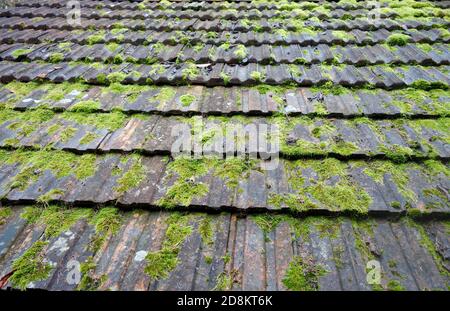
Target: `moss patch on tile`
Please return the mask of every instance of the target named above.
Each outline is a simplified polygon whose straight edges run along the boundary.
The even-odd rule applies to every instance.
[[[319,289],[319,278],[327,273],[325,269],[321,265],[314,263],[311,258],[303,258],[299,256],[295,256],[289,265],[284,277],[282,281],[285,287],[290,290],[295,291],[315,291]]]
[[[161,249],[158,251],[148,253],[146,257],[147,264],[144,271],[153,280],[165,279],[169,276],[170,272],[174,270],[179,263],[178,255],[182,245],[185,240],[193,231],[193,227],[189,224],[192,216],[180,214],[181,213],[172,213],[166,221],[167,225],[168,225],[162,245]]]
[[[36,241],[26,252],[13,262],[12,267],[13,273],[9,280],[14,286],[24,291],[32,282],[44,280],[48,278],[52,269],[51,265],[43,260],[44,258],[45,250],[49,242],[43,241]]]

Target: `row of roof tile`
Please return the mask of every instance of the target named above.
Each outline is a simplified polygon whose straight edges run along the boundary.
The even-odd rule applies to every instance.
[[[143,64],[151,62],[178,62],[193,61],[197,63],[220,63],[235,64],[239,63],[282,64],[300,63],[304,64],[325,63],[361,65],[390,64],[450,65],[450,53],[448,44],[434,44],[429,51],[423,49],[419,46],[411,44],[401,47],[392,48],[382,45],[363,47],[349,45],[342,47],[331,48],[327,45],[307,46],[303,47],[298,45],[276,46],[267,45],[253,46],[247,46],[239,45],[225,48],[221,46],[206,45],[192,46],[185,45],[163,46],[159,45],[139,46],[127,44],[112,47],[108,45],[96,44],[87,46],[75,44],[61,46],[55,43],[34,45],[23,44],[5,45],[0,44],[0,60],[14,61],[18,59],[32,61],[40,60],[47,61],[52,61],[55,54],[60,54],[59,61],[80,61],[113,63],[123,61]]]
[[[0,17],[0,23],[3,28],[22,29],[28,28],[37,29],[51,29],[49,28],[70,30],[79,29],[112,29],[120,27],[136,30],[148,30],[167,31],[171,30],[192,31],[202,30],[219,32],[226,31],[249,32],[247,31],[268,32],[274,29],[284,28],[288,31],[298,31],[298,25],[293,24],[291,20],[273,21],[266,19],[260,19],[256,25],[243,25],[237,21],[206,20],[190,19],[169,20],[162,18],[149,21],[136,19],[115,19],[103,17],[98,19],[86,19],[80,24],[68,22],[65,13],[58,17],[43,17],[38,15],[24,16]],[[413,29],[429,29],[439,27],[448,28],[450,22],[442,18],[429,18],[422,20],[417,20],[399,21],[387,19],[383,19],[375,21],[369,21],[365,19],[346,20],[332,19],[324,21],[307,21],[303,23],[302,28],[324,30],[353,30],[358,29],[366,31],[380,29],[394,30]]]
[[[197,64],[193,63],[173,64],[168,63],[148,65],[141,65],[126,63],[120,65],[84,64],[62,62],[57,64],[36,62],[23,63],[0,61],[0,82],[5,83],[15,80],[26,82],[31,81],[50,81],[54,82],[75,81],[84,81],[88,83],[101,84],[112,82],[119,82],[127,84],[169,84],[173,85],[188,84],[200,84],[209,86],[230,85],[251,85],[262,83],[277,85],[292,83],[302,86],[320,85],[329,82],[337,85],[348,86],[369,86],[389,89],[413,86],[426,89],[441,88],[447,89],[450,81],[448,74],[449,66],[429,67],[414,66],[392,67],[384,66],[356,67],[352,65],[338,66],[327,66],[313,65],[309,66],[293,65],[261,65],[253,63],[245,65],[210,64]]]
[[[188,133],[194,132],[195,136],[186,141],[184,148],[189,154],[202,146],[205,154],[223,155],[233,153],[257,154],[260,150],[273,156],[280,152],[282,156],[293,158],[308,156],[373,157],[387,156],[394,159],[423,158],[436,158],[446,159],[450,158],[448,119],[444,118],[437,120],[375,120],[361,119],[347,120],[296,118],[278,118],[271,120],[264,118],[237,118],[224,119],[195,117],[191,118],[168,117],[158,116],[121,118],[115,129],[97,125],[84,115],[77,119],[77,113],[61,114],[53,116],[50,112],[44,120],[40,120],[37,111],[21,112],[3,111],[0,127],[0,147],[19,147],[44,148],[50,145],[53,148],[80,152],[85,150],[105,152],[114,151],[126,152],[141,151],[150,154],[171,154],[173,146],[181,139],[183,132]],[[270,134],[277,135],[278,141],[266,139],[267,150],[263,150],[264,139],[260,136]],[[115,118],[114,114],[92,115],[93,118]],[[239,138],[249,135],[251,140]],[[31,132],[28,126],[33,126]]]
[[[334,94],[333,89],[307,88],[273,88],[263,85],[256,88],[234,87],[214,87],[210,88],[202,86],[186,87],[128,86],[122,85],[119,92],[112,87],[80,85],[75,85],[61,97],[54,98],[53,94],[66,90],[67,84],[54,84],[28,85],[24,83],[13,84],[0,87],[0,100],[8,107],[20,110],[44,107],[58,111],[71,110],[78,102],[91,100],[96,102],[96,106],[91,107],[91,112],[109,112],[119,110],[128,113],[148,113],[168,115],[234,115],[238,114],[251,115],[272,115],[278,113],[289,115],[318,115],[336,117],[344,117],[367,116],[373,118],[408,116],[414,118],[436,116],[448,116],[450,108],[450,95],[447,91],[437,90],[427,91],[410,89],[389,91],[381,90],[362,90],[337,89],[341,91]],[[188,104],[181,103],[181,97],[186,94],[191,95],[192,101]],[[18,94],[16,88],[29,90]]]
[[[117,43],[122,44],[127,43],[135,45],[147,45],[153,43],[158,43],[168,45],[178,45],[181,41],[191,45],[202,44],[208,44],[218,46],[226,43],[231,45],[236,44],[243,44],[247,46],[257,46],[265,44],[276,46],[294,45],[307,46],[314,46],[319,44],[336,45],[373,45],[385,43],[392,34],[404,34],[409,36],[409,43],[450,43],[450,36],[446,35],[442,28],[426,30],[418,30],[390,31],[383,29],[371,31],[352,30],[347,32],[344,37],[338,36],[331,29],[316,34],[288,32],[282,34],[276,33],[238,32],[240,33],[228,32],[212,33],[204,31],[167,31],[163,32],[157,31],[133,31],[123,28],[118,31],[108,30],[100,33],[96,30],[74,31],[54,29],[16,29],[0,28],[0,42],[9,44],[16,43],[49,43],[72,42],[80,44],[107,43]]]
[[[414,163],[396,164],[386,161],[340,161],[335,159],[286,161],[281,160],[267,170],[263,169],[267,163],[257,160],[250,160],[234,174],[235,165],[245,159],[235,158],[224,160],[205,157],[195,159],[179,157],[171,161],[161,156],[131,156],[115,154],[101,155],[86,154],[81,156],[62,151],[0,151],[3,161],[0,168],[0,196],[6,202],[22,203],[35,202],[60,202],[70,204],[116,204],[130,206],[202,209],[210,211],[218,210],[265,211],[269,210],[314,213],[383,213],[448,214],[449,208],[447,194],[450,188],[447,165],[431,160],[423,164]],[[134,181],[127,181],[131,175]],[[191,166],[192,170],[182,171]]]
[[[99,234],[90,220],[93,216],[78,219],[68,230],[46,238],[47,225],[40,223],[29,223],[19,215],[31,210],[23,207],[10,207],[11,213],[4,225],[0,225],[0,243],[4,246],[1,252],[0,275],[5,275],[12,271],[14,262],[37,241],[42,241],[44,245],[41,256],[43,264],[52,264],[45,278],[26,285],[33,288],[53,290],[76,290],[78,285],[66,281],[68,264],[74,260],[82,264],[90,263],[89,276],[91,289],[110,290],[280,290],[293,289],[288,277],[291,262],[304,262],[308,268],[320,268],[324,271],[315,279],[308,279],[308,290],[367,290],[380,289],[429,290],[446,289],[449,279],[441,270],[448,266],[449,238],[445,223],[439,221],[417,222],[406,220],[395,221],[379,220],[355,221],[347,218],[329,219],[321,217],[304,219],[241,217],[235,214],[206,215],[202,214],[177,215],[172,213],[135,211],[118,214],[120,222],[117,231],[105,233],[105,238],[99,250],[93,251],[91,245],[96,241]],[[158,254],[166,238],[167,228],[177,224],[176,219],[180,219],[189,233],[181,242],[176,257],[177,266],[167,270],[165,278],[151,277],[145,272],[150,263],[146,258],[148,254]],[[380,262],[381,272],[381,286],[373,287],[366,282],[366,262],[374,258]],[[275,225],[264,231],[260,225],[262,221],[272,221]],[[205,223],[211,232],[210,240],[205,239],[204,231]],[[14,278],[4,287],[18,287]],[[64,210],[53,209],[56,214],[64,215]],[[432,241],[427,248],[423,240]],[[435,254],[444,258],[440,262]]]

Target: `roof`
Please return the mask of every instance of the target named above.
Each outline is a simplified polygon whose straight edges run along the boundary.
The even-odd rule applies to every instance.
[[[68,22],[65,1],[30,1],[0,11],[0,198],[0,287],[60,290],[88,289],[143,290],[201,290],[224,289],[263,290],[405,290],[448,289],[450,279],[449,248],[449,114],[450,108],[449,1],[386,1],[378,7],[364,1],[202,1],[81,1],[81,23]],[[192,145],[202,147],[202,154],[178,156],[174,147],[179,141],[179,129],[193,136]],[[265,153],[245,137],[261,129],[271,129],[255,141],[270,140]],[[367,273],[379,265],[381,271],[379,284],[370,284]],[[227,130],[241,130],[233,140],[231,151],[227,149]],[[276,166],[267,170],[267,155],[277,159]]]

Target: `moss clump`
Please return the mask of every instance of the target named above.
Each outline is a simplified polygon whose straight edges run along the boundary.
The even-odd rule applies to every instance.
[[[7,207],[0,207],[0,225],[3,225],[6,221],[6,219],[10,217],[12,214],[12,212],[11,208]]]
[[[21,164],[17,175],[12,180],[10,187],[24,190],[30,183],[35,182],[44,171],[49,170],[58,178],[61,178],[72,174],[79,179],[84,179],[94,174],[95,170],[95,163],[96,159],[95,155],[86,155],[80,156],[64,151],[50,151],[46,150],[34,151],[24,151],[18,150],[13,152],[9,152],[9,159],[5,162],[10,163],[17,163]]]
[[[59,135],[62,142],[66,142],[70,140],[76,133],[78,130],[72,127],[67,127],[62,131],[61,131],[60,135]]]
[[[147,254],[146,258],[147,264],[144,271],[154,280],[157,280],[167,278],[170,272],[175,269],[179,262],[178,255],[183,242],[191,234],[193,229],[189,224],[190,216],[186,216],[179,213],[172,213],[169,217],[166,222],[168,225],[163,243],[162,244],[161,250]]]
[[[120,46],[118,43],[112,42],[106,45],[107,50],[111,52],[115,52]]]
[[[203,243],[206,245],[212,245],[214,242],[214,234],[211,221],[212,217],[208,215],[205,215],[201,220],[199,224],[198,230],[202,238]]]
[[[196,181],[196,178],[205,174],[208,170],[206,163],[207,159],[192,159],[185,157],[179,157],[168,164],[167,169],[168,174],[166,178],[172,178],[177,177],[176,181],[167,191],[164,197],[157,201],[159,205],[169,208],[179,205],[184,206],[188,206],[194,198],[205,196],[208,192],[208,186],[201,182]]]
[[[414,155],[414,151],[410,148],[399,145],[393,144],[395,145],[387,146],[383,145],[379,147],[379,151],[383,153],[385,157],[391,160],[396,163],[404,163],[408,161]]]
[[[351,33],[344,31],[332,31],[332,35],[337,38],[345,42],[356,39],[355,38],[354,35],[351,34]]]
[[[138,186],[144,179],[146,175],[145,167],[141,164],[142,158],[138,155],[133,155],[127,162],[131,162],[131,166],[117,181],[117,185],[114,189],[117,193],[122,194]]]
[[[40,86],[40,84],[36,82],[27,82],[25,83],[17,81],[13,81],[5,85],[5,88],[11,91],[16,96],[16,100],[19,100],[30,94],[30,93],[36,89]]]
[[[360,165],[364,167],[363,171],[366,175],[370,177],[376,182],[383,185],[384,181],[385,175],[389,175],[397,187],[400,193],[403,197],[411,202],[416,202],[417,198],[416,194],[412,190],[408,188],[409,176],[407,170],[411,165],[393,163],[389,161],[383,161],[378,160],[374,161],[360,162],[355,162],[356,166]]]
[[[235,269],[234,269],[230,271],[232,272],[226,273],[228,272],[222,272],[217,278],[215,287],[211,290],[216,291],[228,291],[232,289],[233,284],[238,277],[239,275],[239,271]]]
[[[403,34],[393,34],[389,36],[386,41],[389,46],[405,46],[410,40],[410,36]]]
[[[19,49],[15,50],[15,51],[11,53],[11,56],[17,59],[18,59],[26,55],[27,54],[31,53],[34,50],[32,49]]]
[[[112,73],[107,75],[106,78],[109,83],[119,83],[123,81],[126,77],[127,75],[125,73],[119,72],[114,72]]]
[[[268,237],[267,235],[275,229],[285,218],[285,217],[277,215],[265,214],[260,214],[262,215],[252,216],[252,219],[258,226],[263,232],[265,240],[265,241],[269,241]]]
[[[248,54],[248,50],[247,49],[244,45],[241,44],[237,46],[234,52],[234,55],[240,60],[242,60],[246,58]]]
[[[390,280],[387,284],[387,289],[390,291],[405,291],[405,287],[397,280]]]
[[[90,242],[89,248],[95,253],[97,251],[101,248],[107,238],[117,233],[119,229],[122,222],[122,216],[118,209],[113,207],[106,207],[102,208],[91,217],[89,223],[94,226],[95,230],[95,234],[93,238]]]
[[[221,72],[220,74],[220,78],[222,79],[225,86],[228,85],[231,80],[231,76],[225,73],[226,72]]]
[[[54,118],[55,114],[53,111],[46,109],[38,109],[27,111],[22,113],[13,111],[8,109],[0,110],[0,121],[13,120],[7,127],[9,129],[17,132],[17,134],[27,136],[34,132],[43,124],[50,120]]]
[[[49,62],[54,63],[58,63],[64,60],[64,55],[61,53],[52,53],[49,57]]]
[[[282,281],[284,285],[290,290],[297,291],[315,291],[319,289],[319,277],[324,275],[327,273],[325,269],[319,265],[314,264],[311,258],[307,258],[305,259],[299,256],[295,256],[290,263],[285,275]]]
[[[446,278],[450,278],[450,273],[446,267],[444,260],[440,254],[436,249],[435,243],[431,239],[427,233],[424,227],[419,223],[408,218],[405,218],[404,220],[408,226],[416,229],[420,237],[420,243],[422,247],[426,249],[433,258],[441,275],[442,275]]]
[[[213,166],[215,167],[214,174],[215,176],[219,176],[221,178],[225,181],[227,186],[231,189],[236,189],[238,185],[241,180],[248,177],[248,175],[252,169],[256,169],[257,161],[253,159],[245,158],[233,157],[223,160],[214,162]]]
[[[97,291],[106,280],[107,276],[103,275],[99,277],[94,276],[96,265],[93,260],[93,258],[91,255],[85,262],[81,263],[80,267],[80,271],[82,276],[79,285],[77,286],[77,290],[84,291]]]
[[[321,161],[315,160],[304,160],[294,161],[287,163],[288,180],[292,189],[296,193],[276,194],[272,194],[269,198],[269,203],[276,207],[287,206],[293,211],[299,212],[322,207],[335,211],[345,211],[366,214],[372,201],[371,197],[364,189],[353,183],[349,176],[346,163],[333,158],[329,158]],[[303,170],[313,170],[316,174],[318,178],[310,178],[306,183]],[[332,178],[334,183],[329,183]]]
[[[176,93],[176,92],[175,88],[171,87],[162,87],[157,95],[153,96],[154,97],[149,98],[149,102],[157,102],[158,104],[158,109],[162,109],[167,103],[175,97]]]
[[[181,96],[180,97],[180,101],[182,105],[182,106],[187,107],[191,105],[196,99],[196,97],[194,95],[190,94],[185,94]]]
[[[42,195],[41,195],[37,198],[37,202],[40,203],[46,204],[52,200],[54,200],[56,196],[60,196],[64,195],[65,192],[61,189],[55,188],[48,191],[48,192]]]
[[[92,214],[92,210],[88,208],[67,208],[56,205],[51,205],[44,208],[40,207],[27,207],[21,215],[22,218],[26,219],[28,223],[45,225],[45,229],[44,234],[47,239],[55,237],[68,230],[80,219],[88,219]]]
[[[80,145],[85,145],[90,143],[100,137],[96,134],[92,133],[88,133],[79,141]]]
[[[87,100],[85,101],[81,101],[76,103],[69,108],[68,111],[77,112],[82,112],[89,113],[93,112],[98,111],[101,105],[100,102],[92,100]]]
[[[322,86],[316,87],[312,87],[312,90],[315,92],[321,93],[325,95],[340,95],[349,94],[350,90],[340,85],[334,83],[330,81],[325,82]]]
[[[188,80],[193,80],[198,76],[200,75],[200,71],[196,64],[192,62],[187,62],[185,67],[186,68],[182,69],[182,76],[183,80],[187,81]]]
[[[253,71],[252,73],[251,71],[250,78],[257,82],[260,82],[265,79],[264,74],[261,72],[257,71]]]
[[[62,100],[71,93],[75,92],[80,93],[75,97],[80,99],[83,93],[89,88],[86,84],[70,82],[65,82],[58,84],[47,84],[43,86],[48,92],[43,96],[42,100],[48,100],[56,102]]]
[[[125,114],[119,111],[115,111],[110,113],[96,113],[64,112],[61,116],[61,118],[79,123],[79,124],[90,125],[100,129],[107,129],[113,131],[118,129],[124,126],[129,119]]]
[[[104,31],[100,31],[99,33],[91,35],[88,37],[87,38],[87,42],[90,46],[91,45],[98,43],[105,42],[105,33]]]
[[[44,280],[49,277],[52,268],[50,264],[44,261],[45,249],[49,242],[43,241],[37,241],[20,257],[13,262],[12,267],[13,273],[9,280],[14,286],[20,289],[25,290],[30,283],[37,281]]]
[[[411,87],[416,89],[428,91],[435,89],[440,89],[447,90],[449,85],[444,82],[440,81],[432,81],[432,82],[420,79],[415,81],[411,84]]]

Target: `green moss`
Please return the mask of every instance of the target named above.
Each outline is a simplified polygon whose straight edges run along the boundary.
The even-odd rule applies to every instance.
[[[124,62],[123,56],[120,54],[116,54],[112,59],[112,63],[115,64],[120,64]]]
[[[325,269],[321,266],[313,263],[312,259],[309,258],[305,259],[299,256],[295,256],[289,265],[285,275],[282,281],[285,287],[290,290],[297,291],[314,291],[319,289],[319,278],[327,273]]]
[[[48,84],[44,86],[47,92],[42,99],[45,100],[55,101],[56,102],[64,99],[66,96],[75,91],[81,93],[76,98],[80,98],[83,92],[84,92],[88,89],[87,85],[80,83],[68,82],[64,82],[59,84]]]
[[[446,90],[448,89],[448,85],[445,83],[441,81],[434,81],[432,82],[420,79],[415,81],[411,84],[411,87],[416,89],[423,90],[427,91],[435,89],[441,89]]]
[[[383,153],[385,157],[396,163],[404,163],[411,159],[411,158],[414,154],[414,152],[411,148],[402,146],[400,145],[395,144],[390,146],[382,145],[379,147],[379,151]]]
[[[221,72],[220,74],[220,78],[222,79],[225,86],[228,85],[231,80],[231,76],[225,73],[226,72]]]
[[[265,241],[269,240],[267,235],[271,232],[284,220],[283,216],[268,214],[262,214],[254,216],[251,217],[252,219],[264,233]]]
[[[19,49],[15,50],[15,51],[11,53],[11,57],[12,56],[17,59],[17,58],[21,58],[23,56],[32,52],[34,50],[32,49]]]
[[[257,161],[253,159],[235,157],[234,157],[219,161],[215,161],[213,164],[214,168],[214,175],[219,177],[224,180],[227,186],[231,189],[236,189],[239,183],[242,179],[247,178],[251,170],[256,168]]]
[[[234,51],[234,55],[240,60],[242,60],[246,58],[248,54],[248,50],[247,49],[244,45],[240,44],[239,44]]]
[[[399,191],[405,199],[414,202],[417,200],[417,196],[412,190],[408,188],[409,176],[406,169],[412,166],[404,164],[396,164],[389,161],[383,161],[377,160],[375,161],[359,162],[359,166],[360,165],[364,167],[363,171],[367,176],[371,177],[374,181],[378,183],[383,184],[385,175],[389,175],[398,188]]]
[[[0,120],[3,121],[9,120],[13,120],[13,122],[9,124],[7,128],[11,130],[17,131],[18,134],[26,136],[29,135],[35,131],[46,122],[51,120],[55,115],[53,111],[46,109],[38,109],[32,110],[22,113],[15,112],[8,109],[0,110]]]
[[[325,95],[330,95],[330,94],[334,95],[338,95],[349,94],[350,90],[340,85],[334,83],[330,81],[325,82],[322,86],[317,86],[310,88],[315,92],[319,92]]]
[[[64,151],[49,151],[45,150],[35,151],[24,151],[18,150],[10,153],[9,162],[12,163],[20,163],[21,165],[16,176],[12,180],[10,187],[24,190],[32,182],[36,181],[41,174],[46,170],[50,170],[58,179],[72,174],[80,179],[86,178],[95,172],[95,155],[86,155],[80,156]]]
[[[96,134],[92,133],[86,133],[79,142],[80,145],[85,145],[90,143],[100,137]]]
[[[265,77],[263,73],[258,71],[253,71],[252,73],[251,71],[250,78],[257,82],[260,82],[265,79]]]
[[[227,291],[232,289],[233,282],[233,278],[232,275],[222,272],[217,278],[215,287],[212,289],[215,291]]]
[[[123,81],[126,77],[127,75],[125,73],[121,72],[115,72],[108,74],[106,77],[107,81],[109,81],[111,83],[119,83]]]
[[[51,205],[44,208],[40,207],[27,207],[22,215],[20,216],[32,224],[39,224],[45,226],[44,234],[47,239],[56,237],[62,233],[68,230],[77,222],[81,219],[88,219],[92,214],[92,210],[88,208],[67,208],[55,205]]]
[[[418,222],[407,218],[403,219],[407,225],[416,229],[420,237],[420,241],[419,241],[423,248],[425,248],[428,252],[433,258],[441,274],[442,275],[447,278],[450,277],[450,272],[446,268],[444,260],[440,254],[436,249],[435,243],[433,241],[429,236],[426,231],[424,227]]]
[[[426,167],[427,171],[426,169],[427,174],[428,174],[434,177],[440,174],[442,174],[448,177],[450,177],[450,170],[442,162],[434,160],[425,160],[424,163]]]
[[[26,96],[31,94],[31,92],[38,88],[40,84],[36,82],[29,82],[25,83],[17,81],[13,81],[5,85],[6,89],[7,89],[14,93],[16,100],[20,100]]]
[[[97,251],[102,247],[104,243],[110,236],[115,235],[118,231],[122,222],[122,215],[117,208],[111,207],[102,208],[91,217],[89,223],[94,226],[95,230],[95,234],[93,238],[90,242],[89,248],[95,253]]]
[[[101,74],[98,74],[96,79],[98,83],[106,85],[107,83],[108,85],[108,82],[105,74],[103,73],[99,73]]]
[[[99,289],[106,280],[107,276],[105,275],[98,277],[95,276],[96,265],[93,260],[91,255],[85,262],[81,263],[80,267],[80,271],[82,276],[79,285],[77,286],[77,290],[84,291],[95,291]]]
[[[365,190],[352,182],[347,172],[347,163],[331,158],[320,161],[318,160],[304,160],[287,162],[288,182],[294,193],[278,194],[272,194],[269,198],[269,203],[276,207],[288,206],[293,212],[299,212],[322,207],[336,211],[345,211],[363,214],[367,213],[372,200]],[[317,175],[317,179],[310,179],[307,184],[304,179],[303,169],[312,169]],[[335,181],[332,185],[328,182],[332,177]]]
[[[162,246],[160,250],[155,252],[151,252],[146,256],[147,264],[144,271],[151,279],[156,280],[168,278],[170,272],[176,268],[179,262],[178,255],[183,242],[191,234],[193,229],[189,224],[190,216],[186,216],[179,213],[172,213],[168,218],[166,222],[168,226]]]
[[[98,111],[101,105],[100,102],[92,100],[87,100],[85,101],[81,101],[76,103],[69,108],[68,111],[75,112],[82,112],[89,113],[93,112]]]
[[[387,289],[390,291],[404,291],[405,289],[405,287],[397,280],[390,280],[387,284]]]
[[[405,46],[410,40],[410,36],[404,34],[396,33],[398,34],[393,34],[388,37],[386,41],[387,44],[391,46]]]
[[[61,130],[60,136],[59,134],[61,142],[66,142],[70,140],[77,132],[78,130],[72,127],[66,127],[62,132]]]
[[[37,202],[46,204],[51,201],[55,199],[56,196],[60,196],[64,195],[65,192],[61,189],[55,188],[48,191],[48,192],[42,195],[41,195],[37,198]]]
[[[119,111],[115,111],[110,113],[98,113],[76,112],[65,112],[61,114],[61,118],[79,123],[79,124],[90,125],[100,129],[107,129],[113,131],[118,129],[124,126],[129,119],[125,114]]]
[[[368,244],[365,241],[369,238],[373,238],[374,234],[372,221],[363,219],[352,219],[352,223],[354,238],[355,247],[364,258],[362,260],[370,260],[375,259],[375,256],[370,249]]]
[[[355,36],[350,33],[345,31],[341,31],[337,30],[339,31],[332,31],[332,35],[337,38],[345,42],[353,40],[355,40]]]
[[[205,215],[200,221],[198,230],[202,238],[203,243],[206,245],[210,245],[214,244],[214,234],[212,224],[212,217],[208,215]]]
[[[193,159],[185,157],[179,157],[168,164],[167,169],[168,174],[166,178],[177,178],[171,187],[167,191],[164,197],[157,201],[159,205],[169,208],[177,206],[177,205],[186,206],[190,205],[193,199],[197,197],[204,197],[208,192],[208,187],[206,183],[196,181],[197,177],[204,175],[208,170],[208,165],[205,165],[208,160],[204,158],[200,159]]]
[[[107,43],[106,48],[109,50],[107,51],[114,52],[120,47],[120,45],[114,42],[112,42],[108,44]]]
[[[185,94],[181,96],[180,97],[180,101],[182,105],[182,106],[187,107],[191,105],[196,99],[196,97],[194,95],[190,94]]]
[[[142,160],[141,156],[137,155],[133,155],[128,161],[129,163],[131,160],[131,165],[129,169],[117,180],[117,186],[113,190],[119,193],[122,194],[138,186],[144,179],[146,175],[145,167],[141,164]]]
[[[99,31],[98,33],[91,35],[87,38],[87,43],[90,45],[97,44],[95,43],[100,43],[105,41],[105,32],[103,31]]]
[[[44,280],[48,278],[52,269],[51,265],[44,261],[45,249],[49,242],[43,241],[36,241],[25,253],[13,262],[12,267],[13,273],[9,280],[13,285],[13,286],[23,290],[25,290],[29,285],[32,282]]]
[[[52,53],[49,57],[49,62],[54,63],[58,63],[64,60],[64,55],[61,53]]]
[[[175,97],[176,93],[176,92],[175,88],[171,87],[162,87],[157,95],[153,96],[154,97],[149,98],[149,102],[157,102],[158,104],[158,108],[161,109],[171,100]]]
[[[200,75],[200,71],[196,64],[192,62],[186,62],[185,66],[182,70],[182,76],[183,80],[187,81],[188,80],[193,80],[198,76]]]
[[[2,224],[6,223],[6,219],[10,217],[12,215],[12,211],[11,208],[7,207],[0,207],[0,225],[4,225]]]

